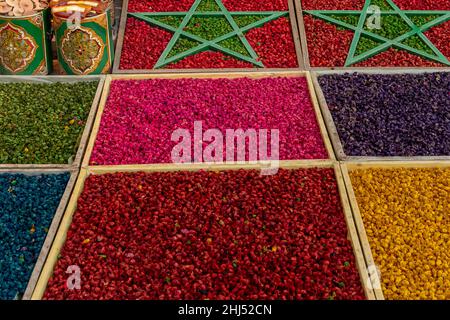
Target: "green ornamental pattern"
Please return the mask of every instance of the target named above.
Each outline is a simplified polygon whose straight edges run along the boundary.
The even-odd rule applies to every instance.
[[[3,26],[0,26],[0,63],[11,72],[15,73],[26,68],[30,61],[34,60],[35,53],[37,46],[33,38],[29,36],[27,32],[22,28],[13,25],[9,23]]]
[[[245,37],[245,32],[282,17],[290,15],[288,11],[262,11],[258,12],[243,11],[229,12],[220,0],[196,0],[188,12],[150,12],[128,13],[128,16],[139,19],[173,33],[170,41],[154,66],[155,70],[198,53],[209,50],[219,51],[225,54],[250,63],[258,67],[265,67]]]
[[[58,62],[66,74],[99,74],[106,73],[109,69],[114,58],[111,22],[109,14],[104,14],[87,20],[88,21],[82,21],[80,25],[74,29],[70,29],[65,20],[60,18],[54,23],[58,55]]]
[[[28,75],[39,74],[46,74],[50,72],[52,68],[51,49],[51,43],[48,34],[50,29],[49,12],[49,8],[32,16],[24,17],[0,17],[0,74]],[[17,59],[21,61],[13,61]]]
[[[359,62],[366,60],[392,47],[409,52],[418,56],[450,66],[450,62],[423,33],[434,27],[450,20],[450,11],[412,10],[402,10],[391,0],[366,0],[362,10],[305,10],[306,13],[331,23],[337,25],[339,29],[348,29],[354,31],[354,35],[344,67],[348,67]],[[366,22],[370,16],[374,14],[373,6],[377,6],[380,10],[381,28],[369,28]]]
[[[95,34],[84,29],[78,28],[68,33],[62,42],[61,51],[64,56],[66,61],[69,62],[70,67],[78,73],[83,74],[95,68],[97,62],[102,56],[104,48],[102,40],[98,38]]]

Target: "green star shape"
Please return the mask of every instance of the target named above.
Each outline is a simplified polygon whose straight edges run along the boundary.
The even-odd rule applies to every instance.
[[[266,23],[288,15],[289,11],[259,11],[255,12],[247,11],[240,11],[230,12],[226,9],[221,0],[196,0],[188,12],[147,12],[129,13],[127,15],[174,33],[172,37],[165,49],[154,66],[155,69],[161,68],[169,64],[183,59],[189,56],[205,51],[211,50],[223,52],[225,54],[250,63],[258,67],[264,67],[263,63],[259,61],[258,56],[253,49],[246,38],[244,33],[250,30],[261,26]],[[186,30],[192,19],[197,17],[202,18],[217,18],[221,19],[225,18],[233,31],[224,30],[220,32],[220,35],[213,39],[206,39]],[[174,47],[186,39],[197,43],[198,44],[184,51],[171,56],[170,54]],[[226,41],[231,39],[238,40],[239,44],[243,46],[245,52],[239,52],[230,48],[225,45]],[[253,17],[259,18],[255,21],[245,26],[239,26],[235,18],[242,17]],[[168,20],[164,21],[164,18],[176,18],[182,21],[176,26]]]
[[[357,63],[366,60],[375,55],[387,50],[392,47],[410,52],[421,57],[450,66],[450,62],[435,46],[424,34],[429,29],[450,20],[450,11],[402,10],[391,0],[366,0],[362,11],[348,10],[305,10],[306,13],[341,27],[355,31],[345,64],[345,68]],[[379,5],[381,17],[392,16],[400,17],[403,22],[409,27],[409,31],[399,35],[392,39],[383,36],[373,31],[368,30],[364,28],[368,16],[373,13],[371,10],[371,5]],[[363,52],[357,53],[358,46],[363,40],[368,38],[373,41],[374,45],[369,49]],[[414,17],[428,17],[434,18],[421,25],[417,25],[412,21]],[[423,48],[412,47],[406,43],[413,38],[420,39]],[[348,23],[348,19],[355,16],[359,18],[356,26]]]

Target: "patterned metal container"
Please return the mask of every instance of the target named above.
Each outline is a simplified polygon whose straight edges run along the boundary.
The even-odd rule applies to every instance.
[[[52,71],[51,41],[50,36],[51,36],[50,21],[50,9],[45,9],[35,14],[27,16],[20,17],[0,16],[0,74],[19,75],[46,75]]]
[[[62,71],[67,74],[74,74],[79,75],[108,73],[112,65],[114,58],[111,17],[108,9],[106,12],[96,16],[83,19],[77,23],[72,20],[59,17],[54,15],[53,18],[53,27],[56,37],[56,42],[58,61]]]

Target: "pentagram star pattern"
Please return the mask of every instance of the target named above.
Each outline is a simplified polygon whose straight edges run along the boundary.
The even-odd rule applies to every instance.
[[[362,11],[350,10],[306,10],[305,13],[334,24],[345,29],[349,29],[354,31],[354,35],[344,67],[348,67],[359,62],[366,60],[375,55],[387,50],[392,47],[409,52],[427,59],[441,63],[450,66],[450,61],[435,46],[424,34],[429,29],[450,20],[450,11],[401,10],[392,0],[366,0]],[[367,24],[368,18],[375,13],[374,9],[374,5],[380,8],[381,22],[381,29],[373,28],[369,28]],[[382,29],[398,28],[400,26],[401,31],[390,38],[389,33]]]
[[[129,16],[142,20],[152,25],[157,26],[173,33],[172,37],[168,44],[153,68],[158,69],[192,55],[209,50],[219,51],[225,54],[247,62],[251,63],[257,67],[264,67],[263,63],[259,60],[258,56],[246,38],[244,33],[254,28],[260,27],[266,23],[288,15],[289,11],[239,11],[231,12],[226,9],[221,0],[196,0],[193,4],[188,12],[150,12],[128,13]],[[190,30],[194,19],[198,19],[196,25],[201,24],[202,19],[208,19],[213,22],[212,28],[215,21],[223,26],[222,22],[225,18],[228,27],[221,30],[210,33],[218,36],[212,37],[201,36]],[[241,18],[251,18],[250,24],[240,24]],[[183,46],[179,44],[185,44],[186,49],[182,50],[178,50],[177,45]]]

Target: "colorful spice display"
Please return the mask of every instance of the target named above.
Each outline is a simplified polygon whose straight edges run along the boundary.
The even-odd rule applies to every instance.
[[[176,6],[170,1],[163,1],[163,4],[157,4],[153,1],[142,2],[130,1],[127,25],[122,52],[120,69],[194,68],[227,68],[298,67],[294,42],[291,31],[287,1],[268,1],[268,5],[259,6],[249,5],[242,5],[242,1],[204,0],[184,0],[176,2]]]
[[[97,80],[88,82],[56,83],[39,84],[35,83],[0,83],[0,133],[0,163],[5,164],[67,164],[73,161],[96,91],[98,84]]]
[[[374,259],[381,272],[381,282],[384,295],[386,299],[450,299],[450,278],[449,274],[450,266],[450,221],[448,213],[450,206],[450,168],[402,169],[368,169],[351,171],[350,175]]]
[[[47,232],[69,179],[70,173],[29,175],[20,174],[0,173],[0,284],[0,299],[12,299],[19,298],[23,295],[45,239]]]
[[[321,130],[306,75],[261,76],[257,74],[248,77],[166,76],[135,80],[123,78],[111,80],[90,156],[88,166],[207,163],[198,171],[182,171],[155,172],[157,165],[145,172],[84,168],[84,188],[77,190],[77,208],[66,212],[71,221],[60,250],[45,267],[53,270],[47,284],[34,293],[44,300],[366,300],[362,276],[373,271],[361,255],[358,266],[354,254],[366,237],[350,237],[342,204],[333,162],[326,168],[307,161],[304,168],[281,169],[269,176],[262,170],[238,170],[206,171],[210,163],[251,162],[274,160],[322,160],[330,158]],[[127,0],[124,28],[119,34],[119,73],[171,69],[242,69],[299,68],[298,29],[305,32],[308,63],[310,67],[421,67],[420,72],[319,73],[318,79],[345,155],[351,157],[450,157],[450,73],[443,69],[450,66],[450,0]],[[432,167],[411,168],[347,164],[351,182],[386,300],[450,299],[450,167],[444,162]],[[54,60],[50,41],[55,40],[59,73],[82,75],[110,73],[114,61],[113,20],[114,0],[0,0],[0,75],[45,75],[51,73]],[[48,81],[43,78],[35,81],[15,80],[0,82],[0,164],[58,165],[74,163],[100,81]],[[0,172],[0,299],[22,299],[26,290],[51,225],[70,178],[71,172],[4,172]],[[68,288],[72,267],[79,267],[81,289]],[[301,11],[303,26],[292,20]],[[50,273],[42,273],[45,282]]]
[[[355,262],[351,245],[347,238],[347,231],[333,169],[300,169],[296,170],[280,170],[276,176],[261,176],[258,170],[225,171],[221,172],[124,173],[88,176],[64,246],[45,294],[44,299],[363,299],[364,295]],[[79,265],[81,277],[81,290],[68,290],[66,268],[71,265]]]
[[[450,66],[450,49],[448,45],[450,38],[450,6],[448,1],[408,1],[388,0],[334,1],[307,1],[303,0],[302,5],[306,33],[308,44],[308,52],[311,66],[318,67],[344,66],[348,67],[401,66],[421,66],[425,67],[438,66]],[[377,22],[377,11],[373,8],[378,8],[381,13]]]
[[[450,156],[450,73],[439,73],[407,74],[332,74],[320,76],[319,81],[346,155],[353,156]]]
[[[281,160],[294,159],[324,159],[328,158],[317,122],[306,79],[302,77],[284,78],[274,78],[252,79],[247,78],[233,79],[180,79],[174,80],[160,79],[138,80],[116,80],[112,82],[107,103],[103,113],[100,127],[90,161],[91,165],[166,163],[172,162],[171,151],[179,142],[171,140],[172,133],[178,129],[187,129],[194,137],[194,121],[202,121],[203,132],[209,129],[219,129],[225,138],[227,129],[256,129],[279,129],[279,155]],[[209,143],[204,141],[202,146],[206,147]],[[226,148],[224,148],[224,161]]]

